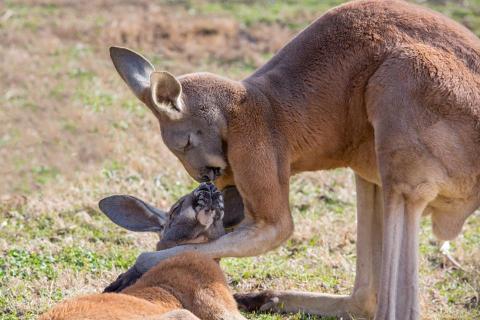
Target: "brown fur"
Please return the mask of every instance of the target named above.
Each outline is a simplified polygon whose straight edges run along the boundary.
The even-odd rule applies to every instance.
[[[119,293],[94,294],[65,301],[41,316],[39,320],[78,320],[83,319],[98,320],[165,319],[169,319],[170,314],[183,308],[192,312],[195,316],[184,311],[180,313],[184,318],[177,315],[171,318],[172,319],[242,319],[218,263],[202,254],[190,252],[163,261],[144,275],[133,285]]]
[[[421,214],[431,214],[434,233],[443,240],[452,239],[458,235],[465,220],[480,204],[480,41],[469,30],[442,15],[406,2],[365,0],[351,2],[329,11],[300,33],[266,64],[245,80],[238,82],[205,73],[185,75],[175,80],[183,92],[176,98],[184,104],[175,117],[159,116],[164,141],[196,180],[215,176],[209,168],[218,166],[224,174],[215,181],[218,186],[236,185],[243,199],[247,221],[239,228],[211,243],[174,248],[156,253],[144,253],[138,258],[136,267],[145,271],[160,260],[186,250],[199,250],[213,257],[258,255],[279,245],[292,234],[293,227],[288,198],[290,176],[298,172],[346,167],[355,170],[358,202],[357,276],[351,297],[279,291],[261,309],[279,311],[298,311],[326,315],[362,314],[382,319],[417,319],[420,314],[418,298],[418,237]],[[175,145],[190,136],[196,137],[192,148],[180,149]],[[223,161],[209,161],[222,157],[218,148],[221,140],[224,148]],[[112,58],[121,74],[124,69],[113,53]],[[146,93],[151,91],[146,81]]]

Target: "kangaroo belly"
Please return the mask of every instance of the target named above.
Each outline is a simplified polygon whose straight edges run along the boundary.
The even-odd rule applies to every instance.
[[[442,240],[451,240],[457,237],[461,231],[466,219],[480,206],[480,198],[478,194],[462,199],[456,199],[439,196],[427,207],[426,212],[427,213],[431,214],[432,220],[432,229],[436,237]]]

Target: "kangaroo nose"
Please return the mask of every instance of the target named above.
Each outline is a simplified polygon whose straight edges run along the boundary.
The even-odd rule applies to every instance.
[[[206,167],[205,170],[198,180],[201,182],[206,182],[213,181],[217,178],[222,175],[222,169],[217,167]]]
[[[209,175],[212,181],[214,180],[221,175],[221,169],[218,167],[207,167],[208,171],[209,171]]]

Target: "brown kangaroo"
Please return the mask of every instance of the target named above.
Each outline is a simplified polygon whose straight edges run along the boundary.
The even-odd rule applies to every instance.
[[[208,73],[192,73],[177,78],[166,72],[157,72],[145,58],[127,49],[112,47],[110,53],[116,69],[138,98],[148,106],[159,120],[163,139],[168,148],[177,156],[191,176],[199,181],[214,180],[218,187],[236,186],[245,206],[245,220],[238,228],[214,241],[197,245],[187,245],[140,255],[134,267],[109,288],[116,291],[135,280],[135,272],[144,272],[161,260],[185,251],[195,250],[216,258],[230,256],[242,257],[261,254],[278,246],[292,234],[293,225],[289,207],[289,178],[297,172],[346,167],[355,170],[357,194],[357,263],[355,284],[351,295],[345,296],[296,292],[268,292],[238,297],[245,304],[262,302],[260,308],[281,312],[304,312],[323,315],[354,315],[373,316],[377,319],[416,319],[420,317],[418,274],[418,246],[421,214],[430,214],[435,235],[444,241],[458,236],[466,219],[480,204],[480,40],[467,29],[446,17],[422,7],[400,1],[379,1],[367,0],[350,2],[330,10],[301,32],[262,67],[242,81],[233,81]]]
[[[108,320],[156,319],[160,320],[175,319],[191,320],[196,319],[210,319],[214,320],[227,319],[245,319],[239,312],[235,301],[229,289],[224,275],[217,262],[202,253],[186,252],[161,262],[145,274],[133,285],[118,293],[95,294],[74,298],[61,303],[41,316],[40,320]],[[172,208],[168,214],[133,197],[127,196],[112,196],[101,201],[99,205],[102,211],[116,223],[128,230],[161,232],[160,241],[156,247],[167,248],[182,243],[194,243],[214,240],[224,233],[222,224],[223,208],[222,197],[213,185],[202,184],[198,189],[179,200]]]

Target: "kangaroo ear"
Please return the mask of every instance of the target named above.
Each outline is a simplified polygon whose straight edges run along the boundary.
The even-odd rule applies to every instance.
[[[181,103],[179,98],[182,92],[181,85],[177,79],[171,74],[165,71],[159,72],[155,72],[155,68],[146,58],[130,49],[112,46],[110,49],[110,55],[113,63],[117,71],[133,92],[143,103],[147,105],[156,116],[161,116],[166,115],[172,118],[179,118],[181,110]]]
[[[143,232],[158,232],[162,230],[167,220],[167,213],[152,206],[134,197],[126,195],[115,195],[102,199],[99,203],[100,210],[116,224],[130,231]]]
[[[150,101],[150,76],[155,70],[154,66],[145,58],[139,54],[129,49],[112,46],[110,49],[110,56],[115,67],[120,76],[139,99],[146,104],[149,105]]]
[[[171,73],[164,71],[159,72],[154,72],[150,75],[151,91],[151,98],[156,108],[162,112],[166,113],[171,116],[176,117],[181,113],[182,109],[180,97],[182,92],[182,88],[180,83]]]

